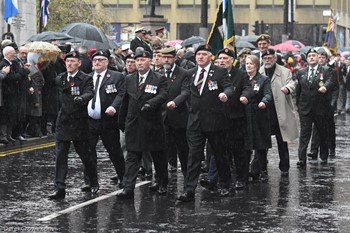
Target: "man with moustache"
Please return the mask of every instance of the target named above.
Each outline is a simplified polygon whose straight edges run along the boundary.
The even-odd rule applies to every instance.
[[[136,62],[137,72],[126,77],[125,84],[126,90],[121,105],[119,116],[119,126],[122,131],[125,131],[126,146],[127,154],[125,164],[125,174],[123,180],[124,190],[116,196],[121,199],[129,199],[134,197],[134,190],[143,152],[150,152],[153,160],[157,176],[155,177],[159,187],[157,191],[159,195],[166,195],[167,191],[168,178],[167,161],[165,151],[165,135],[162,114],[162,110],[161,106],[165,103],[167,96],[167,81],[165,77],[151,70],[152,57],[150,53],[146,51],[141,51],[136,53],[134,58]]]
[[[55,192],[48,196],[51,200],[61,199],[65,198],[66,190],[65,192],[66,186],[65,181],[68,169],[68,155],[71,142],[72,141],[76,151],[83,163],[85,169],[90,181],[91,190],[92,194],[98,192],[97,173],[90,157],[89,144],[88,140],[89,138],[87,105],[94,95],[93,84],[93,78],[78,69],[81,65],[80,54],[76,51],[71,52],[67,53],[64,59],[67,71],[59,75],[56,79],[57,86],[59,91],[60,108],[57,119],[55,136],[56,140],[56,153],[55,176]]]
[[[189,116],[187,126],[187,136],[189,148],[189,154],[187,171],[184,183],[184,192],[177,199],[181,202],[189,202],[194,201],[194,196],[200,173],[201,167],[201,162],[203,157],[206,140],[210,143],[217,165],[219,177],[220,185],[219,195],[224,197],[229,195],[229,187],[231,183],[229,161],[225,152],[225,140],[226,136],[225,131],[227,127],[224,109],[224,104],[233,93],[227,70],[211,64],[211,59],[212,55],[210,45],[206,44],[198,47],[195,54],[196,58],[197,66],[189,71],[190,76],[189,81],[190,96],[189,97]]]
[[[108,69],[109,55],[103,51],[97,51],[92,56],[92,63],[94,72],[90,74],[93,78],[95,95],[92,100],[90,100],[87,107],[89,118],[89,142],[91,150],[91,157],[96,170],[97,168],[97,155],[96,146],[100,137],[108,153],[110,159],[118,176],[118,178],[113,177],[113,181],[117,183],[119,178],[119,187],[122,188],[122,181],[124,174],[124,159],[120,143],[120,135],[118,125],[118,117],[120,105],[125,91],[124,87],[125,79],[122,74]],[[80,190],[87,192],[91,191],[91,186],[87,176],[85,174],[85,185]]]
[[[162,60],[168,84],[168,92],[164,115],[164,122],[165,122],[168,146],[168,160],[170,167],[169,171],[173,171],[171,169],[177,170],[177,154],[179,158],[183,175],[185,176],[187,168],[188,151],[188,147],[186,133],[186,129],[188,117],[187,99],[189,95],[188,84],[188,74],[186,70],[175,64],[176,58],[176,50],[172,47],[168,47],[159,51],[162,55]]]
[[[329,118],[329,114],[333,112],[331,104],[331,94],[332,90],[336,85],[336,81],[331,69],[322,66],[318,64],[319,60],[317,50],[312,48],[306,53],[308,65],[306,68],[299,70],[296,76],[298,83],[296,89],[296,102],[298,109],[300,121],[300,136],[298,153],[299,159],[296,165],[300,168],[306,168],[306,155],[308,144],[310,140],[312,129],[312,124],[314,124],[319,133],[320,141],[320,157],[322,161],[321,164],[327,164],[329,152],[328,137],[328,130],[327,130]]]
[[[290,70],[276,63],[277,57],[275,50],[269,48],[262,56],[264,64],[259,71],[262,75],[268,76],[270,78],[273,101],[269,104],[271,134],[276,136],[280,161],[279,166],[282,175],[288,175],[290,165],[288,145],[288,142],[295,140],[299,137],[299,133],[297,123],[297,119],[295,115],[293,100],[291,95],[295,90],[297,83],[292,80],[292,74]]]

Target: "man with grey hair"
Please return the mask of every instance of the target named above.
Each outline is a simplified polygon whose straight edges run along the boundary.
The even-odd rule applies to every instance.
[[[6,124],[6,137],[8,141],[15,142],[15,140],[12,136],[13,127],[18,120],[18,107],[19,83],[22,79],[28,75],[29,71],[28,69],[21,68],[18,62],[15,60],[16,52],[14,48],[10,46],[6,46],[2,51],[4,57],[0,63],[0,69],[6,66],[10,66],[10,71],[7,75],[7,78],[3,82],[2,88],[3,94],[3,98],[6,115],[2,120],[4,120]],[[4,137],[4,135],[1,136]]]

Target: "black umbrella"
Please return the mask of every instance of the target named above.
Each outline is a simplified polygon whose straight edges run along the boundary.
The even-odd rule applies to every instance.
[[[207,41],[203,38],[199,36],[193,36],[189,38],[188,38],[183,41],[181,45],[184,47],[186,47],[190,46],[194,44],[199,44]]]
[[[73,37],[65,33],[59,32],[46,31],[35,35],[33,35],[26,41],[32,41],[30,42],[37,41],[48,41],[61,40],[65,40],[72,39]]]
[[[257,48],[250,42],[241,40],[238,40],[236,43],[236,47],[239,48],[249,48],[253,49]]]
[[[115,43],[109,40],[103,31],[95,26],[90,24],[84,23],[72,23],[67,25],[63,28],[60,31],[76,38],[82,39],[81,41],[81,45],[85,45],[89,48],[104,49],[112,49],[115,47]],[[76,42],[75,40],[71,40],[72,42]]]

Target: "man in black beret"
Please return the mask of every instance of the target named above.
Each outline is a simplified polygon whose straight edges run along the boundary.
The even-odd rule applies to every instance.
[[[72,141],[76,151],[82,161],[87,174],[91,182],[91,190],[94,194],[98,190],[97,175],[96,170],[93,165],[90,157],[88,140],[89,138],[87,123],[88,125],[88,120],[87,105],[89,100],[93,98],[94,94],[93,87],[93,81],[91,77],[79,70],[81,64],[80,55],[77,51],[73,51],[66,54],[65,59],[67,70],[66,72],[60,74],[56,79],[59,95],[60,108],[57,119],[55,136],[56,140],[56,154],[55,177],[55,192],[48,196],[51,199],[61,199],[65,198],[65,190],[66,186],[65,181],[68,168],[67,162],[70,145]]]
[[[189,154],[187,170],[184,185],[184,192],[177,199],[182,202],[187,202],[194,201],[194,196],[200,173],[200,167],[204,152],[204,148],[206,140],[210,143],[217,165],[220,182],[220,186],[219,195],[223,197],[229,195],[229,188],[231,181],[231,177],[228,157],[225,150],[226,146],[225,141],[226,136],[225,131],[227,129],[226,120],[224,109],[224,104],[233,93],[232,86],[230,82],[227,70],[223,68],[216,66],[211,63],[212,54],[210,45],[205,44],[199,46],[195,52],[196,56],[197,67],[189,70],[189,87],[190,91],[189,102],[189,117],[187,125],[187,136],[189,148]]]
[[[125,173],[123,181],[124,187],[123,191],[116,196],[122,199],[129,199],[134,197],[134,190],[143,152],[150,152],[152,157],[156,173],[155,181],[158,185],[157,192],[161,195],[165,195],[167,191],[168,178],[167,161],[164,151],[166,147],[165,142],[165,137],[164,126],[162,116],[162,106],[165,102],[167,97],[167,82],[165,77],[158,73],[151,70],[151,54],[146,51],[139,51],[135,56],[137,72],[130,75],[125,79],[125,83],[126,91],[122,101],[119,116],[119,126],[122,131],[125,131],[126,146],[127,154],[125,164]]]
[[[330,115],[333,115],[331,103],[331,98],[330,94],[336,85],[336,77],[333,71],[327,67],[322,66],[318,64],[319,60],[317,50],[312,48],[306,53],[308,65],[306,68],[299,70],[296,76],[296,79],[298,83],[296,89],[296,102],[298,109],[300,124],[300,134],[298,154],[299,158],[297,165],[300,168],[306,168],[306,153],[312,130],[312,125],[313,123],[319,132],[320,142],[320,157],[322,161],[321,164],[327,164],[329,154],[328,133],[328,123]]]
[[[92,56],[92,63],[94,72],[89,75],[93,78],[95,96],[90,100],[87,107],[89,118],[89,141],[94,169],[97,169],[97,157],[96,146],[100,137],[108,153],[110,159],[118,176],[112,177],[111,180],[117,183],[119,178],[119,187],[122,188],[122,180],[124,175],[125,165],[124,159],[120,143],[120,136],[118,124],[118,117],[120,105],[125,91],[124,82],[125,84],[125,78],[121,73],[108,69],[109,55],[104,51],[100,50],[95,52]],[[85,186],[81,187],[82,191],[88,192],[92,191],[93,187],[87,175],[85,175]]]

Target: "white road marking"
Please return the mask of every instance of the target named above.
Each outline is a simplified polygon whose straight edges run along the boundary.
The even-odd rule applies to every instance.
[[[82,203],[54,213],[45,217],[39,219],[36,221],[49,221],[64,214],[66,214],[72,212],[76,210],[92,204],[97,202],[111,197],[116,195],[117,194],[122,192],[122,189],[111,193],[101,196],[98,197]],[[135,188],[138,187],[145,185],[151,182],[152,181],[142,181],[144,182],[137,183]]]

